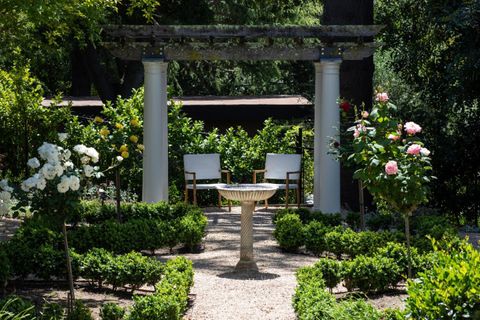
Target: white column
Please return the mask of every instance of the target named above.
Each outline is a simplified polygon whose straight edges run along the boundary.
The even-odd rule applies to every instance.
[[[144,71],[144,143],[143,166],[143,184],[142,189],[143,201],[148,203],[163,201],[168,201],[168,123],[167,100],[167,71],[168,63],[156,58],[143,59]]]
[[[315,63],[316,82],[315,85],[315,121],[314,128],[315,132],[314,141],[314,209],[322,211],[324,213],[333,213],[340,212],[340,164],[329,152],[330,139],[334,137],[338,139],[338,130],[340,126],[340,114],[337,101],[340,95],[340,81],[339,72],[341,59],[326,59]]]

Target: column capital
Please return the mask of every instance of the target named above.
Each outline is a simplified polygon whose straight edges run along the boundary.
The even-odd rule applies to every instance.
[[[146,73],[153,73],[166,72],[168,67],[168,62],[163,59],[164,58],[150,57],[144,57],[142,60],[143,65]]]
[[[338,58],[326,58],[320,60],[319,65],[321,65],[322,71],[322,72],[327,73],[331,73],[338,74],[340,70],[340,66],[343,60]]]

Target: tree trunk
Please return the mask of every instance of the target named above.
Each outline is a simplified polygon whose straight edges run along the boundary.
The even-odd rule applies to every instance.
[[[408,270],[408,278],[412,278],[412,272],[411,255],[410,236],[410,230],[409,217],[411,214],[411,212],[406,212],[405,214],[404,212],[405,224],[405,232],[407,248],[407,252]]]
[[[67,275],[70,295],[68,303],[69,307],[72,308],[74,304],[75,300],[74,282],[73,279],[72,267],[71,260],[69,252],[68,240],[66,226],[66,221],[64,221],[62,227],[63,234],[64,238],[64,247],[66,260],[67,268]]]

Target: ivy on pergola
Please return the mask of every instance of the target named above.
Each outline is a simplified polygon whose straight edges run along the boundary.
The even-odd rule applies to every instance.
[[[189,61],[202,60],[295,60],[318,61],[325,58],[340,58],[344,60],[360,60],[372,55],[376,46],[372,38],[381,30],[382,26],[372,25],[336,25],[314,26],[250,26],[216,25],[108,25],[103,28],[103,45],[115,56],[124,60],[135,60],[139,61],[146,57],[163,57],[166,61],[179,60]]]

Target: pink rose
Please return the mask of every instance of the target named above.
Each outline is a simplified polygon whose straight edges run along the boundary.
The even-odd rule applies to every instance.
[[[385,166],[385,171],[387,175],[396,175],[398,171],[398,169],[397,162],[392,160],[390,162],[389,160]]]
[[[360,131],[356,129],[355,129],[353,134],[354,138],[358,138],[360,135]]]
[[[413,135],[417,133],[421,132],[422,128],[417,124],[413,122],[406,122],[404,128],[408,135]]]
[[[357,130],[365,132],[367,132],[367,128],[363,125],[359,124],[357,124]]]
[[[381,93],[377,93],[375,100],[384,103],[382,102],[387,102],[389,99],[388,94],[385,92]]]
[[[420,152],[423,156],[428,156],[430,155],[430,151],[426,148],[422,148],[421,147]]]
[[[421,151],[422,147],[420,145],[416,144],[412,144],[412,145],[408,147],[407,152],[407,154],[414,155],[418,155]]]
[[[396,141],[400,139],[400,136],[398,135],[393,134],[389,134],[388,136],[388,140],[389,139],[393,141]]]
[[[363,111],[362,110],[361,115],[363,118],[368,118],[369,114],[367,111]]]

